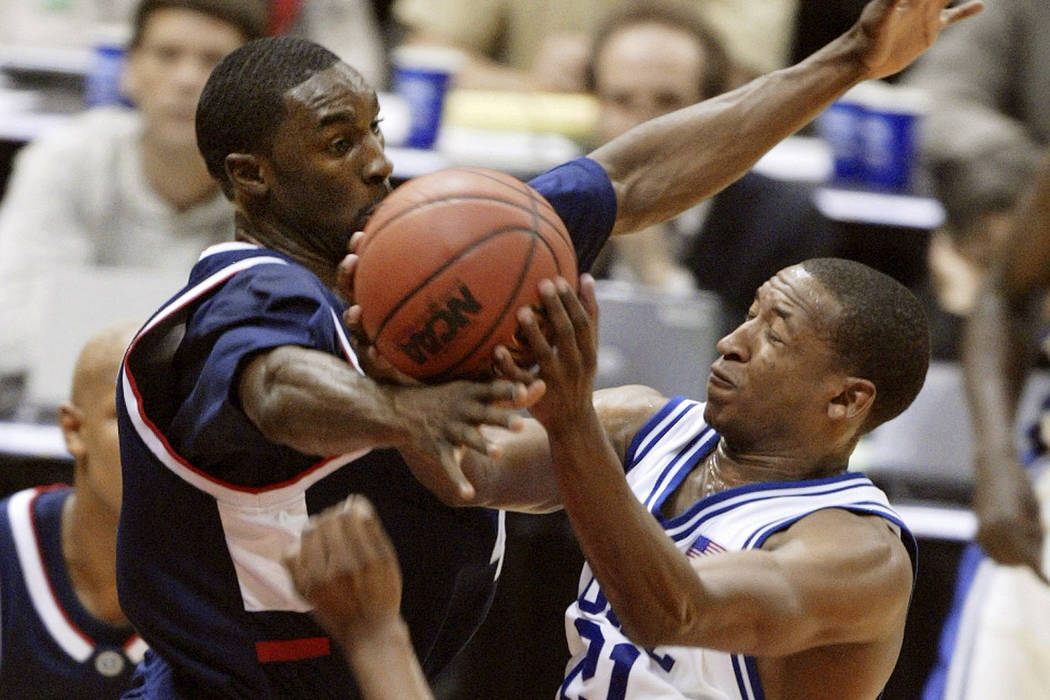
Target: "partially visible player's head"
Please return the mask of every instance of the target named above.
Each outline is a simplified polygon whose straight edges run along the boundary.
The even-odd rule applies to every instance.
[[[923,305],[913,293],[895,279],[858,262],[836,258],[813,258],[800,264],[824,286],[841,305],[841,312],[828,320],[828,329],[833,347],[844,370],[873,382],[879,391],[865,425],[865,430],[870,430],[904,411],[916,397],[924,382],[930,359],[930,342],[927,316]]]
[[[718,342],[720,357],[712,365],[705,416],[734,448],[772,453],[795,452],[840,465],[861,435],[906,409],[922,386],[929,360],[929,334],[923,305],[907,288],[888,276],[858,262],[834,258],[816,258],[783,269],[760,287],[745,321]]]
[[[137,324],[121,323],[107,327],[89,339],[80,352],[75,365],[69,400],[60,405],[59,420],[67,446],[75,461],[74,484],[79,493],[89,492],[88,498],[100,503],[115,515],[119,513],[122,497],[122,486],[116,411],[116,380],[124,352],[137,328]]]
[[[137,7],[132,20],[132,32],[122,82],[123,90],[143,115],[146,136],[165,146],[191,149],[195,143],[194,118],[197,101],[210,72],[223,56],[247,41],[261,36],[265,28],[267,9],[265,0],[145,0]]]
[[[288,91],[314,75],[329,68],[341,60],[336,54],[315,43],[293,37],[283,36],[265,38],[250,42],[230,54],[216,66],[203,90],[196,113],[197,143],[211,174],[222,184],[225,192],[231,188],[225,165],[226,156],[232,153],[267,153],[286,112],[285,96]]]
[[[719,94],[727,88],[729,77],[729,59],[723,45],[698,15],[690,3],[648,0],[643,2],[627,4],[607,17],[594,35],[586,76],[588,88],[599,99],[598,138],[604,142],[643,122]]]
[[[353,69],[332,52],[312,42],[289,36],[254,40],[229,55],[216,68],[206,86],[197,111],[198,143],[209,169],[236,204],[244,225],[257,236],[270,236],[266,244],[290,250],[295,254],[335,265],[344,257],[349,236],[363,227],[369,213],[389,191],[392,165],[385,155],[385,143],[379,125],[379,103],[374,89]]]

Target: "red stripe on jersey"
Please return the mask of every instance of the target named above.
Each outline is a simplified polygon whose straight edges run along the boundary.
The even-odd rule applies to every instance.
[[[286,640],[264,641],[256,642],[257,659],[264,663],[270,662],[293,661],[326,656],[331,653],[329,637],[312,637]]]

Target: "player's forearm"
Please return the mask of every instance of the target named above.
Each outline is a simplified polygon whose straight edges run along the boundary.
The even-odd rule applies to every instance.
[[[498,449],[499,457],[495,458],[470,450],[466,451],[462,463],[464,473],[476,489],[477,496],[471,504],[512,511],[537,514],[548,513],[561,509],[560,495],[552,468],[546,434],[537,421],[531,419],[526,421],[524,429],[519,432],[486,428],[486,435]]]
[[[1021,386],[1034,350],[1021,318],[1023,313],[1009,303],[999,286],[994,273],[979,295],[964,332],[962,351],[968,402],[972,415],[976,446],[986,454],[1012,458],[1015,452],[1013,421]],[[978,465],[992,463],[986,460],[977,460]]]
[[[771,147],[806,124],[847,89],[866,77],[858,41],[852,34],[839,39],[797,65],[761,77],[733,91],[645,123],[594,151],[592,155],[608,172],[617,192],[618,214],[614,234],[629,232],[663,221],[709,197],[740,177]]]
[[[246,413],[267,438],[308,454],[321,455],[341,454],[374,447],[396,446],[410,440],[410,430],[403,413],[398,411],[395,392],[385,390],[372,380],[356,372],[348,363],[322,352],[291,346],[278,348],[251,360],[242,375],[239,386],[241,403]]]
[[[566,420],[571,428],[551,431],[551,450],[555,457],[555,470],[564,507],[585,557],[609,602],[632,641],[644,646],[666,643],[669,635],[694,624],[703,607],[703,593],[694,572],[653,517],[637,499],[625,481],[620,462],[595,418],[588,431],[577,420]]]
[[[407,626],[400,619],[396,624],[377,631],[366,639],[349,638],[343,641],[346,659],[354,673],[363,700],[429,700],[433,697],[412,646]]]

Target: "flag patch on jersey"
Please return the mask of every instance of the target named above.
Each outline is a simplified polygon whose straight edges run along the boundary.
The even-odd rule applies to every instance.
[[[686,552],[686,556],[690,558],[702,555],[714,554],[725,551],[724,547],[706,537],[701,535]]]

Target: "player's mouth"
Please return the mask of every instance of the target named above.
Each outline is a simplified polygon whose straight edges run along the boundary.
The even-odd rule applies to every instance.
[[[365,208],[360,211],[356,219],[355,230],[363,230],[366,225],[389,191],[384,191],[378,198]]]
[[[708,388],[713,387],[719,389],[726,390],[734,388],[735,384],[724,372],[720,370],[716,363],[712,365],[711,371],[708,380]]]

